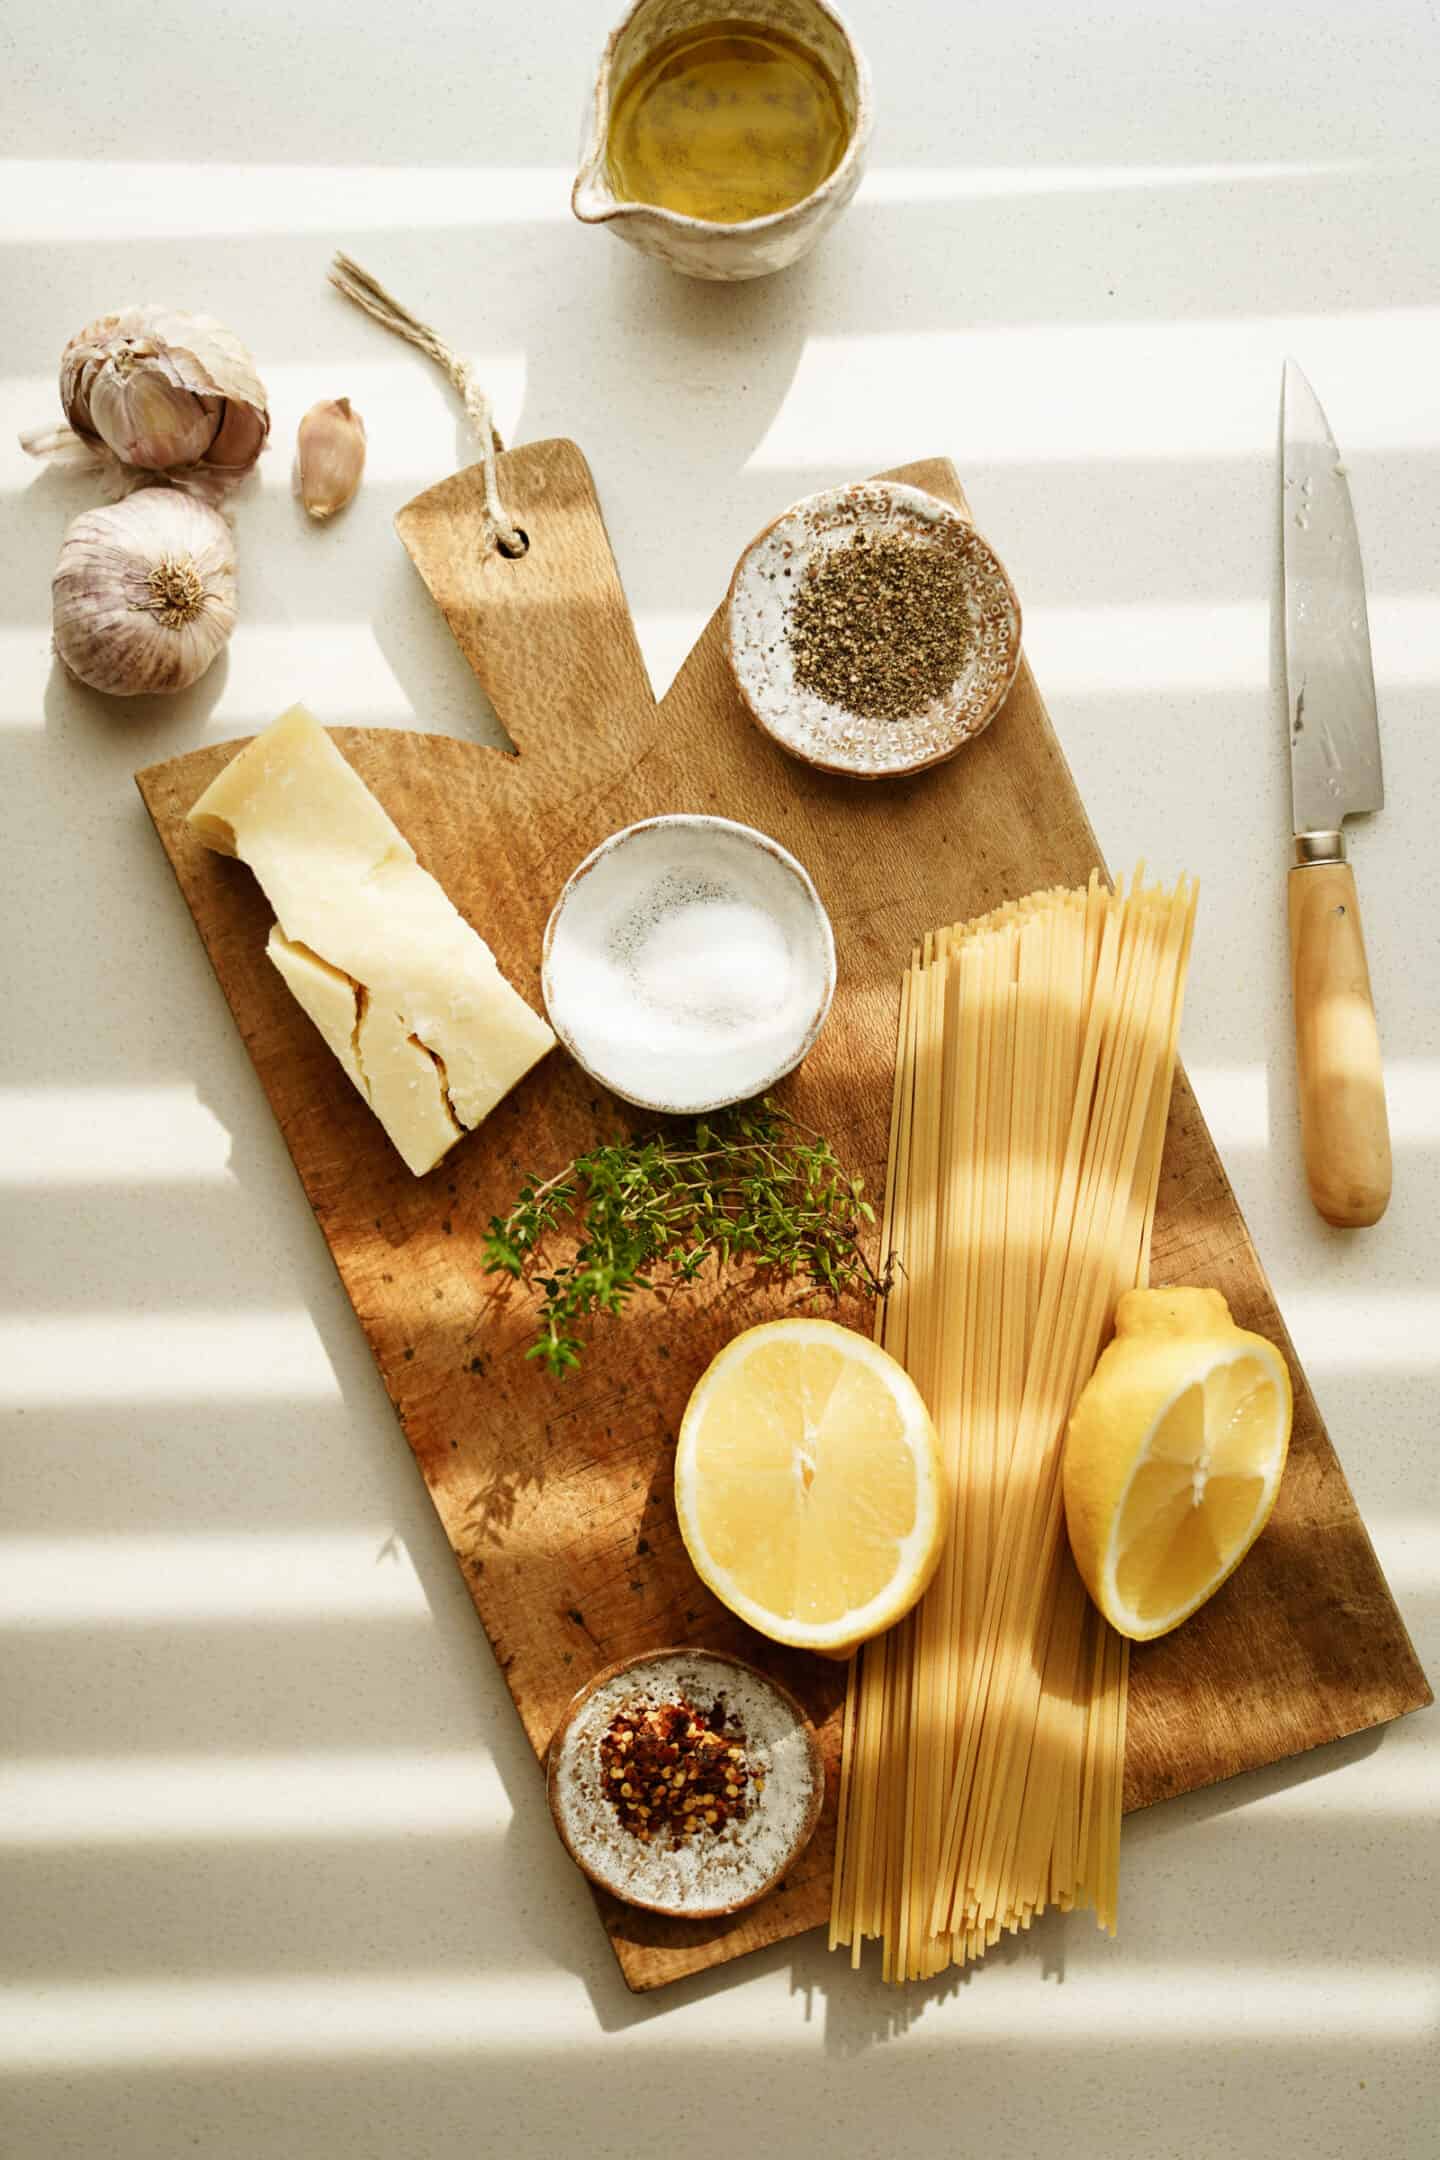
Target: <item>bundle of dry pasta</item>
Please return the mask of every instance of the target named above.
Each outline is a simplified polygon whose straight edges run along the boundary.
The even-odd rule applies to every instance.
[[[916,1611],[854,1660],[847,1702],[831,1939],[859,1963],[864,1939],[881,1937],[887,1979],[920,1978],[969,1959],[1049,1906],[1094,1905],[1101,1926],[1115,1932],[1128,1651],[1089,1604],[1066,1545],[1059,1469],[1066,1419],[1095,1362],[1121,1291],[1145,1280],[1195,903],[1192,881],[1165,892],[1136,874],[1128,888],[1044,891],[926,939],[903,983],[884,1233],[902,1268],[878,1327],[883,1343],[905,1363],[933,1409],[950,1481],[954,1519],[938,1575]]]

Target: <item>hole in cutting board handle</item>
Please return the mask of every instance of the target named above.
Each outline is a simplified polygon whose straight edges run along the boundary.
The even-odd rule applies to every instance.
[[[522,528],[516,527],[516,535],[519,545],[513,545],[502,539],[497,540],[498,551],[507,559],[512,560],[523,558],[528,551],[530,542],[528,533]]]

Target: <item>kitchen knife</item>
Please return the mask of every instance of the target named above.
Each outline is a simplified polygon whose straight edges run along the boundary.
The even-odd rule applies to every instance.
[[[1322,1217],[1340,1228],[1378,1222],[1391,1196],[1391,1155],[1379,1042],[1354,878],[1345,858],[1344,818],[1383,807],[1381,758],[1361,552],[1344,468],[1319,402],[1298,365],[1285,362],[1282,397],[1283,465],[1281,499],[1289,731],[1295,852],[1287,886],[1302,1142],[1310,1194]]]

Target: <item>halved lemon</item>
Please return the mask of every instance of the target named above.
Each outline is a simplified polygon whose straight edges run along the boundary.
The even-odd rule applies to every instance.
[[[903,1367],[870,1340],[830,1321],[799,1318],[768,1323],[739,1334],[713,1360],[690,1397],[678,1440],[675,1485],[679,1526],[696,1571],[719,1599],[754,1629],[780,1642],[840,1658],[899,1619],[921,1597],[938,1561],[944,1534],[943,1475],[934,1429],[923,1399]]]
[[[1278,1494],[1291,1431],[1292,1393],[1286,1364],[1273,1343],[1234,1324],[1223,1295],[1209,1288],[1128,1291],[1119,1301],[1115,1338],[1102,1355],[1071,1416],[1063,1460],[1065,1508],[1071,1548],[1091,1597],[1117,1631],[1137,1641],[1162,1636],[1185,1620],[1227,1579],[1263,1530]]]

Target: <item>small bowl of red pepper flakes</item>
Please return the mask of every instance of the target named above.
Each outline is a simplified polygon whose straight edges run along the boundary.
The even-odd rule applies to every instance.
[[[763,1775],[752,1773],[746,1752],[744,1727],[720,1694],[707,1706],[683,1699],[656,1702],[638,1698],[621,1704],[599,1742],[605,1796],[623,1827],[644,1844],[653,1838],[668,1839],[675,1850],[683,1839],[722,1829],[748,1818],[752,1795],[757,1799],[764,1788]]]
[[[560,1836],[581,1870],[616,1896],[647,1909],[692,1917],[735,1911],[764,1895],[787,1871],[812,1834],[824,1798],[823,1768],[813,1727],[793,1695],[753,1666],[706,1651],[673,1649],[644,1655],[601,1673],[574,1699],[552,1742],[548,1766],[549,1799]]]

